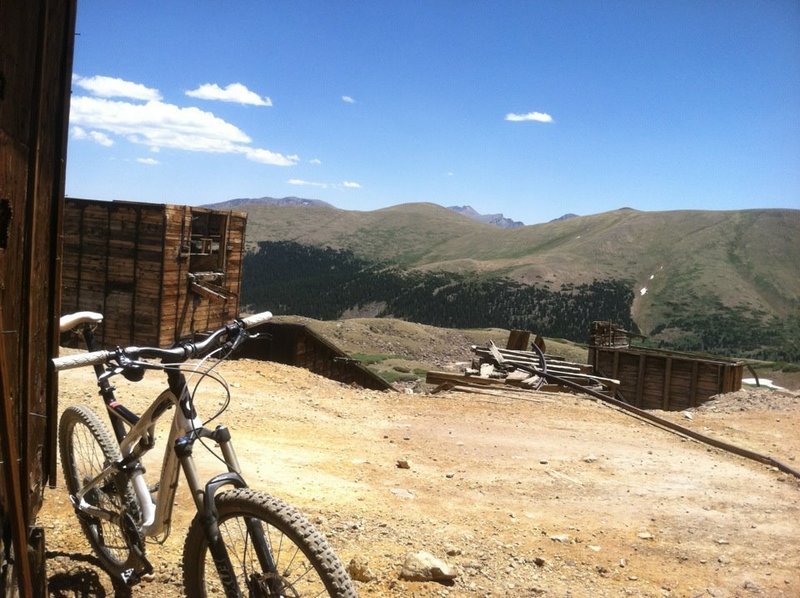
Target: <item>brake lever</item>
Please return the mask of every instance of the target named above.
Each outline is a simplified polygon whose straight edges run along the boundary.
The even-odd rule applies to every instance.
[[[116,375],[118,375],[124,372],[126,369],[120,366],[115,366],[115,367],[107,369],[104,373],[98,376],[98,381],[101,382],[107,380]]]
[[[234,351],[246,340],[253,337],[246,331],[242,329],[236,337],[231,343],[230,353]]]

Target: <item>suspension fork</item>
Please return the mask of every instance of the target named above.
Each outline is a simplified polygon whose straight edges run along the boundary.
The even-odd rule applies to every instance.
[[[218,489],[226,484],[239,488],[247,487],[240,473],[239,464],[230,442],[230,434],[226,427],[218,426],[213,432],[203,427],[193,406],[185,375],[179,369],[167,369],[169,388],[178,399],[178,412],[175,416],[185,433],[174,441],[174,450],[183,470],[202,525],[215,566],[228,598],[238,598],[242,596],[238,584],[235,571],[223,539],[220,533],[218,515],[215,503],[215,496]],[[208,437],[220,446],[229,472],[215,475],[202,487],[192,455],[195,440]]]
[[[192,455],[193,445],[197,438],[209,438],[229,446],[223,452],[223,455],[232,450],[229,445],[230,435],[226,428],[218,427],[213,433],[204,428],[194,430],[176,440],[174,449],[182,467],[208,542],[209,551],[213,558],[215,566],[228,598],[242,597],[232,562],[219,529],[218,513],[215,504],[215,496],[218,489],[226,484],[236,487],[246,487],[245,481],[237,471],[231,471],[215,476],[202,487]]]
[[[241,474],[239,463],[232,445],[229,430],[224,426],[218,426],[213,432],[204,428],[196,429],[175,441],[175,450],[185,475],[205,532],[211,554],[220,579],[228,597],[240,596],[236,575],[226,546],[219,529],[219,517],[215,502],[215,496],[221,487],[231,485],[238,489],[248,487]],[[193,443],[200,438],[209,438],[219,445],[229,472],[215,475],[202,487],[192,456]],[[281,586],[280,576],[276,574],[276,567],[267,537],[258,519],[245,518],[245,523],[262,571],[269,573],[268,579],[273,591],[277,596]]]

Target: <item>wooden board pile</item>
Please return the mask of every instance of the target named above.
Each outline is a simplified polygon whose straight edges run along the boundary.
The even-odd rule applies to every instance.
[[[466,392],[474,392],[478,389],[485,394],[489,390],[505,392],[510,391],[575,392],[581,389],[595,393],[599,392],[612,397],[620,381],[595,375],[591,365],[570,362],[559,356],[544,353],[536,345],[532,346],[532,351],[506,349],[499,349],[492,343],[485,347],[473,345],[471,349],[475,355],[471,367],[465,369],[464,374],[436,371],[427,372],[426,382],[436,386],[433,392],[444,390],[452,390]]]

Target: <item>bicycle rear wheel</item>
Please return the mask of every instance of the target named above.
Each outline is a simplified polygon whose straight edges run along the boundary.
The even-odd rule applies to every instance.
[[[279,596],[294,597],[327,596],[339,598],[355,597],[357,594],[348,575],[322,535],[295,509],[275,497],[246,488],[228,491],[216,497],[220,534],[231,562],[241,595],[254,597]],[[210,552],[200,514],[192,522],[185,542],[183,567],[186,596],[224,596],[225,592]]]
[[[64,411],[59,424],[59,445],[62,467],[69,495],[74,495],[113,461],[120,459],[120,451],[117,443],[106,427],[93,411],[84,406],[72,406]],[[105,569],[113,575],[119,577],[130,568],[131,549],[124,529],[119,524],[79,513],[78,518],[86,536]],[[104,485],[87,493],[83,498],[93,506],[117,513],[129,512],[135,520],[139,511],[129,482],[121,492],[114,480],[108,480]]]

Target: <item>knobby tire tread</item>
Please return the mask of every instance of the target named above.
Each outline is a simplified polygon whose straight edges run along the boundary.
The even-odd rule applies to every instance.
[[[116,440],[102,421],[90,408],[82,405],[68,407],[62,415],[59,424],[59,448],[63,473],[69,493],[73,495],[80,489],[81,481],[75,479],[71,469],[73,465],[71,449],[73,442],[72,433],[77,425],[82,425],[87,428],[99,446],[107,463],[121,458],[119,446]],[[107,571],[117,577],[123,569],[122,564],[109,556],[103,545],[94,534],[88,521],[82,517],[78,517],[83,531],[93,549]],[[134,520],[138,519],[138,507],[132,487],[127,483],[122,499],[126,509],[133,516]],[[144,550],[144,546],[141,542],[141,549]]]
[[[316,570],[331,598],[357,598],[357,593],[348,574],[322,534],[297,510],[276,497],[247,488],[229,490],[215,497],[220,522],[228,517],[245,516],[257,518],[281,532],[302,550]],[[203,526],[199,514],[193,520],[186,538],[183,555],[183,566],[184,586],[187,596],[204,597],[202,573],[207,547]],[[216,577],[216,569],[206,573]]]

